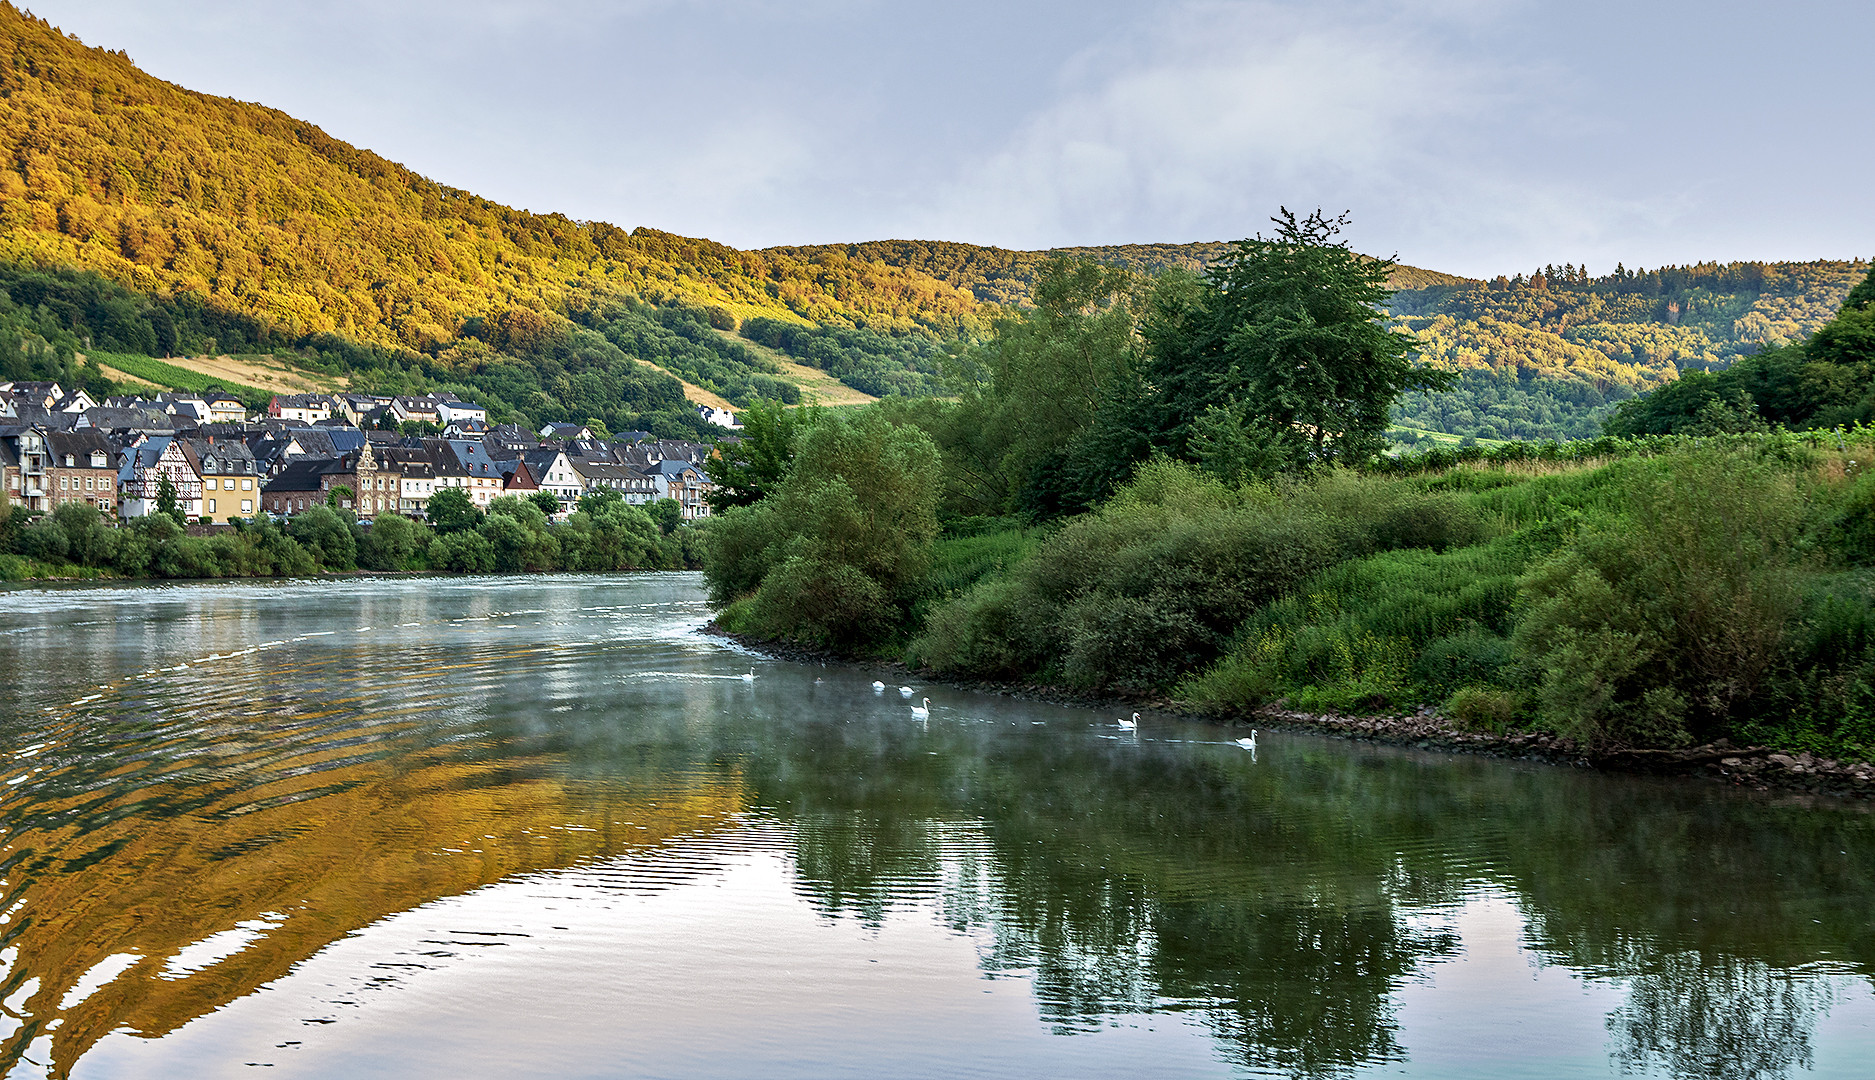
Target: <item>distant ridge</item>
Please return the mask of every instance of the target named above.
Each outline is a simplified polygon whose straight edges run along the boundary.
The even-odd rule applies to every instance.
[[[1174,268],[1202,271],[1232,247],[1229,241],[1066,247],[1032,251],[940,241],[890,240],[861,243],[773,247],[761,252],[811,261],[831,256],[917,271],[971,294],[980,302],[1004,305],[1027,304],[1037,268],[1049,258],[1059,256],[1089,258],[1144,273]],[[1397,267],[1388,282],[1397,290],[1474,284],[1475,280],[1405,265]]]

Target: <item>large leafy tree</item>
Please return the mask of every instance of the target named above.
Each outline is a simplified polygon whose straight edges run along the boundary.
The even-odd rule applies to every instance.
[[[1069,446],[1094,418],[1112,385],[1135,374],[1145,352],[1138,330],[1140,312],[1150,289],[1146,281],[1132,272],[1085,259],[1054,258],[1038,268],[1033,307],[999,321],[994,340],[953,360],[946,371],[960,399],[960,413],[946,442],[949,503],[962,512],[999,514],[1017,510],[1047,514],[1059,510],[1064,490],[1072,486]]]
[[[1447,386],[1452,376],[1416,365],[1413,338],[1388,328],[1384,307],[1393,293],[1386,283],[1394,261],[1363,257],[1338,238],[1348,216],[1326,217],[1319,210],[1301,219],[1284,207],[1273,220],[1275,235],[1240,241],[1207,272],[1202,290],[1166,303],[1146,329],[1153,353],[1146,373],[1158,399],[1158,447],[1176,456],[1195,457],[1198,450],[1228,451],[1252,461],[1359,462],[1383,450],[1391,405],[1402,392]]]
[[[790,410],[780,401],[759,401],[741,413],[743,429],[739,442],[721,444],[717,453],[704,462],[704,470],[714,487],[706,498],[714,513],[721,513],[733,507],[753,505],[774,492],[788,473],[792,465],[797,437],[802,428],[813,423],[817,410]]]

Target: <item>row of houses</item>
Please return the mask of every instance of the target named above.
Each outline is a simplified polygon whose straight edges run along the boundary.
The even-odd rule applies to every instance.
[[[464,489],[473,505],[484,508],[496,497],[550,492],[565,513],[590,491],[609,490],[633,506],[672,498],[688,521],[708,516],[709,481],[702,465],[715,448],[703,443],[655,439],[643,431],[605,440],[579,424],[549,424],[538,434],[509,425],[490,428],[480,407],[454,399],[391,399],[371,406],[418,419],[426,403],[448,417],[439,436],[407,436],[348,422],[349,411],[374,400],[363,395],[276,396],[265,417],[209,420],[222,396],[211,392],[179,401],[134,399],[101,403],[70,411],[47,407],[72,398],[50,384],[6,400],[10,386],[0,386],[9,415],[0,415],[0,484],[9,499],[31,511],[49,512],[64,502],[83,502],[125,519],[155,511],[166,479],[184,515],[215,524],[265,513],[285,517],[331,503],[367,519],[387,514],[422,517],[432,496],[451,487]]]

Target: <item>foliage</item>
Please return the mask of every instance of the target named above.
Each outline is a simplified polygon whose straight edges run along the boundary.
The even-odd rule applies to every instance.
[[[993,578],[935,612],[908,654],[939,671],[1008,677],[1036,675],[1094,688],[1116,684],[1155,689],[1170,686],[1194,666],[1218,658],[1231,644],[1244,614],[1275,602],[1308,577],[1351,555],[1415,543],[1445,546],[1473,541],[1483,526],[1449,495],[1424,492],[1399,482],[1333,475],[1316,484],[1233,489],[1183,463],[1161,460],[1150,463],[1102,509],[1068,524],[1004,578]]]
[[[946,374],[959,396],[959,407],[934,431],[946,453],[946,510],[955,515],[1054,514],[1076,497],[1070,448],[1092,422],[1113,385],[1134,375],[1143,359],[1145,345],[1137,330],[1149,297],[1147,283],[1130,273],[1085,260],[1053,259],[1037,268],[1033,307],[997,321],[992,341],[949,360]]]
[[[1804,494],[1788,471],[1735,454],[1702,452],[1667,460],[1629,479],[1627,513],[1601,527],[1586,530],[1568,549],[1533,570],[1522,586],[1530,607],[1517,628],[1517,649],[1528,659],[1544,719],[1587,745],[1667,745],[1722,735],[1758,695],[1802,605],[1799,538],[1807,512]]]
[[[1145,376],[1157,391],[1158,445],[1179,457],[1189,453],[1200,418],[1211,417],[1214,443],[1233,428],[1242,440],[1309,462],[1360,463],[1383,449],[1389,409],[1400,392],[1443,387],[1450,377],[1414,367],[1412,340],[1384,326],[1378,311],[1392,295],[1385,282],[1391,262],[1363,259],[1336,238],[1346,218],[1326,219],[1318,212],[1301,221],[1285,209],[1275,220],[1275,237],[1240,241],[1208,271],[1203,292],[1190,301],[1167,306],[1147,329],[1153,356]]]
[[[1715,374],[1690,376],[1638,399],[1623,403],[1606,424],[1608,432],[1619,435],[1684,433],[1689,434],[1761,429],[1772,424],[1793,428],[1825,428],[1875,419],[1875,300],[1875,268],[1849,295],[1840,311],[1808,341],[1766,350]]]
[[[178,496],[178,490],[167,474],[161,474],[159,478],[157,496],[154,508],[154,512],[165,516],[180,525],[185,524],[185,517]]]
[[[461,487],[449,486],[437,491],[427,500],[425,513],[429,525],[440,534],[449,534],[474,529],[483,520],[483,512],[475,506],[467,490]]]
[[[915,598],[916,585],[927,569],[937,525],[939,451],[921,429],[891,423],[876,407],[848,415],[830,413],[800,433],[793,467],[772,496],[755,505],[731,509],[711,523],[705,571],[716,603],[746,600],[747,627],[755,632],[851,650],[875,644],[894,630]]]
[[[1557,439],[1589,437],[1619,404],[1693,373],[1720,372],[1743,360],[1802,340],[1827,322],[1853,283],[1869,269],[1866,263],[1820,261],[1808,263],[1710,263],[1640,272],[1621,268],[1597,278],[1572,265],[1494,281],[1406,290],[1396,294],[1390,306],[1402,326],[1414,334],[1426,362],[1461,374],[1451,394],[1406,394],[1395,410],[1395,421],[1412,427],[1484,438]],[[1621,433],[1672,430],[1644,425],[1619,427]]]
[[[752,505],[771,494],[785,477],[792,463],[797,435],[801,428],[812,423],[817,414],[816,410],[788,410],[780,402],[759,401],[739,414],[743,429],[738,443],[719,445],[717,453],[704,462],[704,470],[714,487],[706,498],[713,512],[720,513],[732,507]]]

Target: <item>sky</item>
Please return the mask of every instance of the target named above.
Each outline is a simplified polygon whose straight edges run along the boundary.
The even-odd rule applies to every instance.
[[[123,49],[147,72],[195,90],[265,103],[446,184],[520,208],[707,237],[742,248],[897,238],[953,240],[1015,248],[1235,239],[1266,231],[1277,207],[1351,212],[1354,247],[1423,267],[1480,277],[1573,261],[1595,272],[1700,260],[1849,258],[1875,255],[1875,135],[1866,80],[1875,9],[1867,0],[1300,0],[279,0],[36,0],[30,9],[90,45]]]

